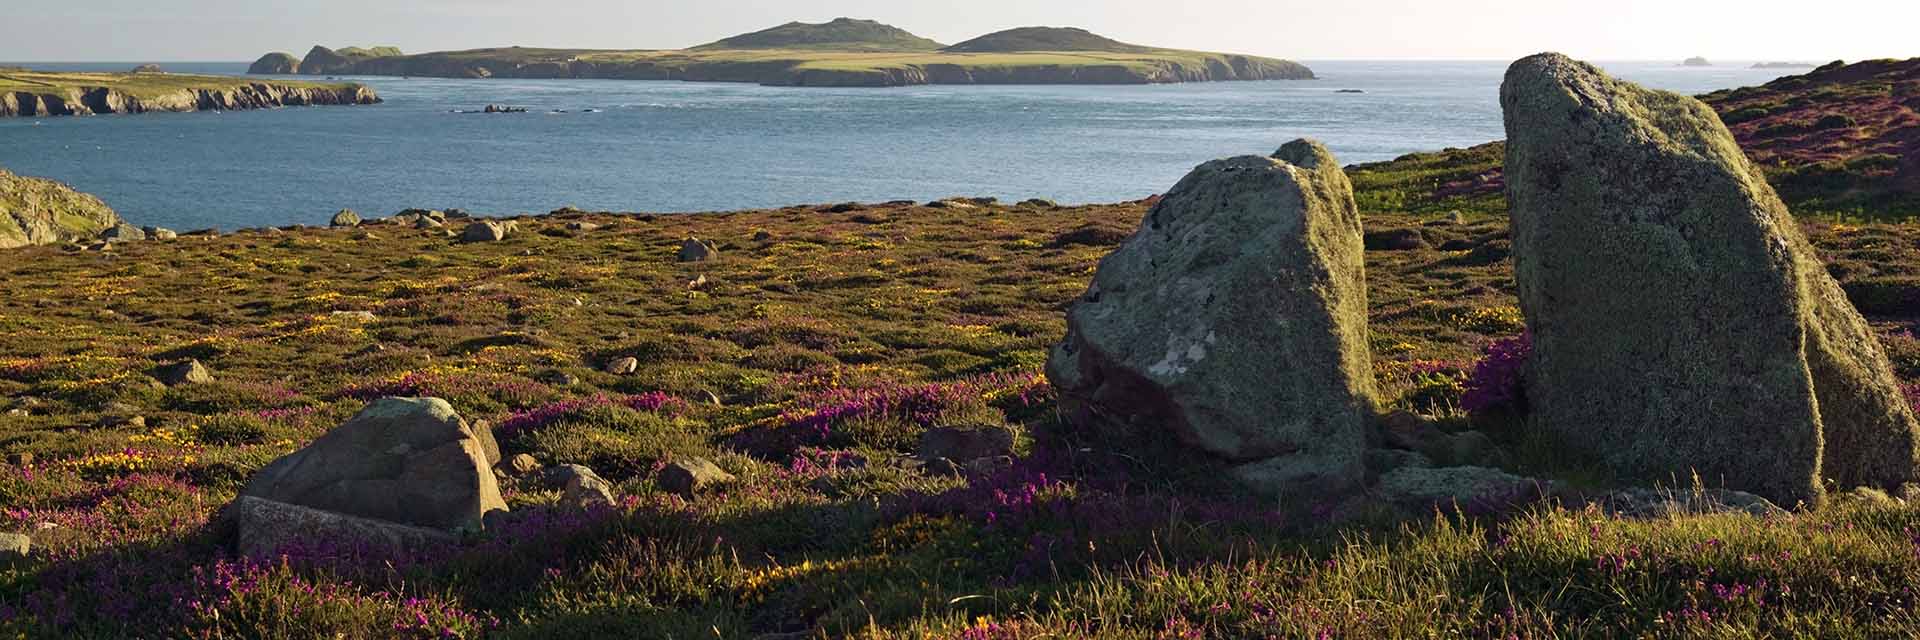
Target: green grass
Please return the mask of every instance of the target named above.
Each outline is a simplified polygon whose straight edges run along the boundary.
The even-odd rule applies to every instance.
[[[186,90],[212,89],[216,90],[243,87],[259,80],[235,77],[165,73],[107,73],[20,71],[0,71],[0,92],[48,93],[99,88],[112,88],[135,97],[148,98],[173,94]],[[325,83],[275,80],[273,84],[296,87],[338,89],[350,87],[351,83]]]
[[[1063,332],[1060,307],[1080,294],[1096,264],[1145,214],[1135,203],[1056,210],[881,208],[832,215],[807,208],[663,217],[580,214],[526,219],[504,243],[457,245],[441,234],[392,226],[122,244],[115,259],[43,246],[11,252],[0,266],[0,408],[28,408],[30,416],[0,415],[0,455],[32,454],[32,465],[0,465],[0,531],[58,525],[35,536],[49,554],[0,574],[0,604],[28,614],[0,617],[0,634],[33,637],[758,637],[1000,638],[1067,637],[1896,637],[1920,632],[1910,588],[1920,577],[1920,508],[1868,495],[1813,513],[1766,520],[1728,515],[1630,521],[1542,505],[1509,519],[1454,516],[1328,530],[1287,525],[1212,479],[1146,464],[1132,445],[1087,439],[1058,423],[1036,369]],[[576,401],[551,421],[500,436],[504,452],[591,465],[630,496],[618,509],[585,514],[554,506],[558,493],[530,482],[506,481],[509,504],[544,525],[493,531],[450,559],[385,567],[225,563],[208,520],[254,470],[341,422],[378,392],[444,396],[466,417],[505,424],[518,412]],[[1422,409],[1458,422],[1458,387],[1433,380],[1469,368],[1482,344],[1514,332],[1511,264],[1498,256],[1506,224],[1486,211],[1418,216],[1367,208],[1368,229],[1415,229],[1431,248],[1367,253],[1376,376],[1394,408]],[[1806,225],[1822,256],[1882,300],[1920,289],[1920,226],[1820,224]],[[930,425],[1007,424],[1018,433],[1020,462],[1000,476],[951,479],[895,463]],[[707,457],[741,478],[735,488],[685,501],[655,488],[654,465],[689,454]],[[797,422],[821,403],[864,391],[918,408],[835,420],[824,435]],[[1425,158],[1398,180],[1355,173],[1365,202],[1384,203],[1392,186],[1452,175],[1451,160]],[[154,366],[191,356],[213,369],[214,384],[163,389],[149,381]],[[1920,342],[1894,331],[1885,340],[1903,377],[1920,374]],[[718,261],[683,265],[672,257],[687,235],[719,243]],[[669,398],[661,411],[590,401],[627,393]],[[601,364],[628,355],[642,362],[635,376],[606,375]],[[102,418],[133,410],[147,427],[102,426]],[[564,229],[573,218],[607,225],[589,233]],[[1481,424],[1520,452],[1525,439]],[[372,322],[335,314],[368,310]]]

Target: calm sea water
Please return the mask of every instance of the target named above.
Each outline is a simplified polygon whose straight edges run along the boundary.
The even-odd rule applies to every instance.
[[[1505,62],[1342,62],[1308,62],[1323,79],[1312,81],[1131,86],[921,87],[894,89],[810,89],[646,81],[353,78],[374,86],[388,102],[370,107],[293,108],[262,111],[0,120],[0,168],[64,181],[104,198],[132,222],[183,229],[321,223],[340,207],[378,215],[410,207],[458,208],[485,213],[541,212],[562,206],[629,211],[709,211],[808,203],[983,195],[1011,199],[1042,197],[1073,203],[1121,201],[1162,192],[1197,163],[1222,156],[1270,152],[1293,137],[1314,137],[1328,144],[1345,163],[1385,160],[1410,152],[1476,144],[1503,137],[1496,95]],[[1746,63],[1687,69],[1668,63],[1609,63],[1609,71],[1651,86],[1690,93],[1763,83],[1783,72],[1748,69]],[[244,73],[244,63],[166,64],[180,72]],[[531,114],[456,114],[492,103],[529,107]],[[123,71],[127,64],[30,64],[37,68]]]

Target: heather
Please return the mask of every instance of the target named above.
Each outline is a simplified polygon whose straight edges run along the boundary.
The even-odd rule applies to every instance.
[[[502,243],[454,244],[442,234],[398,226],[243,233],[117,245],[110,253],[24,248],[0,268],[0,531],[30,532],[44,553],[0,572],[0,633],[29,637],[762,637],[998,638],[1071,637],[1901,637],[1920,632],[1911,588],[1920,578],[1920,512],[1892,497],[1862,492],[1815,513],[1690,515],[1634,520],[1549,503],[1498,516],[1439,511],[1411,522],[1367,518],[1333,529],[1149,456],[1153,442],[1115,442],[1063,427],[1039,367],[1064,331],[1061,307],[1083,291],[1094,267],[1146,213],[1137,203],[1067,208],[812,207],[688,216],[564,213],[527,219]],[[469,419],[491,421],[503,452],[590,466],[622,489],[618,505],[579,509],[540,484],[509,478],[502,488],[517,517],[435,555],[361,559],[323,549],[264,559],[233,556],[214,514],[258,468],[346,420],[371,399],[393,394],[441,396]],[[1366,252],[1375,376],[1391,406],[1436,417],[1433,429],[1483,429],[1519,456],[1518,466],[1582,486],[1610,486],[1572,461],[1540,457],[1511,419],[1526,356],[1502,221],[1470,208],[1458,216],[1385,205],[1388,185],[1444,176],[1444,166],[1409,167],[1361,179],[1368,230],[1410,229],[1417,244]],[[1804,229],[1876,325],[1903,381],[1920,382],[1920,345],[1908,331],[1915,226],[1807,221]],[[1004,425],[1018,434],[1011,464],[942,474],[901,463],[930,427]],[[658,467],[677,456],[706,456],[740,480],[690,499],[656,487]],[[215,380],[199,385],[156,386],[155,367],[189,358],[206,363]],[[715,242],[719,257],[695,264],[674,260],[682,238]],[[631,375],[604,370],[621,356],[639,360]]]

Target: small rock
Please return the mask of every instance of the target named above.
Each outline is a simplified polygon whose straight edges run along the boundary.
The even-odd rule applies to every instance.
[[[769,231],[765,230],[757,230],[752,236],[753,241],[764,242],[773,238],[773,234]]]
[[[192,384],[204,384],[214,381],[208,369],[196,359],[191,359],[186,361],[162,367],[156,371],[155,377],[164,384],[170,387]]]
[[[608,362],[604,368],[604,372],[615,375],[629,375],[637,372],[638,362],[637,358],[631,357],[621,357]]]
[[[25,417],[30,415],[29,410],[19,408],[8,409],[7,415],[15,417]]]
[[[443,228],[445,225],[441,220],[431,217],[424,216],[417,219],[413,225],[416,229],[436,229]]]
[[[172,240],[177,239],[178,235],[175,231],[169,229],[149,226],[142,229],[151,240]]]
[[[673,461],[660,470],[657,480],[658,485],[665,490],[691,498],[698,492],[708,487],[734,481],[735,477],[704,458],[697,457]]]
[[[593,223],[581,221],[574,221],[566,224],[565,228],[570,231],[581,232],[590,232],[600,229],[601,225]]]
[[[148,239],[148,234],[143,230],[122,222],[102,232],[99,236],[101,240],[111,243],[127,241],[142,241]]]
[[[962,475],[962,468],[952,460],[945,458],[921,459],[921,470],[926,474],[931,476],[954,477]]]
[[[1396,228],[1379,230],[1366,232],[1363,237],[1364,246],[1367,250],[1378,251],[1411,251],[1425,248],[1429,245],[1420,230],[1409,228]]]
[[[1381,476],[1374,490],[1384,499],[1409,509],[1424,510],[1439,508],[1450,510],[1456,506],[1469,513],[1483,513],[1496,512],[1537,498],[1550,492],[1552,487],[1550,482],[1517,476],[1495,469],[1480,467],[1452,467],[1436,468],[1402,467]]]
[[[1028,208],[1051,209],[1057,209],[1062,207],[1057,203],[1049,199],[1033,198],[1019,202],[1017,206]]]
[[[374,322],[378,320],[377,315],[367,311],[333,311],[330,316],[338,319],[362,322]]]
[[[680,262],[700,262],[712,259],[717,253],[717,249],[711,244],[695,238],[686,238],[682,243],[676,258]]]
[[[13,466],[27,466],[32,464],[36,457],[30,452],[15,452],[7,456],[8,463]]]
[[[355,212],[349,209],[342,209],[333,216],[330,221],[330,226],[335,227],[355,227],[360,225],[363,221],[361,217]]]
[[[566,504],[582,508],[598,505],[613,506],[617,503],[613,485],[590,473],[583,475],[575,475],[568,480],[562,499]]]
[[[580,382],[579,378],[569,373],[561,371],[551,371],[541,376],[540,380],[545,383],[554,386],[567,387],[576,385]]]
[[[459,240],[464,243],[485,242],[494,242],[503,240],[509,231],[509,227],[501,223],[493,221],[479,221],[469,225],[460,233]]]
[[[539,470],[541,466],[537,458],[529,454],[523,453],[515,455],[509,459],[508,464],[509,469],[517,476],[527,476]]]
[[[143,429],[147,426],[145,417],[137,415],[109,415],[101,418],[95,422],[95,426],[105,428],[122,428]]]
[[[0,567],[14,567],[22,564],[30,558],[32,543],[31,537],[24,534],[12,533],[0,533]]]
[[[286,553],[331,555],[371,559],[392,559],[409,557],[424,551],[453,544],[458,540],[448,533],[428,528],[332,512],[250,496],[241,496],[223,510],[221,517],[234,525],[238,533],[235,549],[242,557],[261,559],[270,558]]]
[[[1014,432],[1003,426],[985,426],[981,427],[943,427],[931,429],[923,434],[915,454],[923,460],[946,459],[961,463],[969,463],[978,459],[1009,455],[1014,443]]]

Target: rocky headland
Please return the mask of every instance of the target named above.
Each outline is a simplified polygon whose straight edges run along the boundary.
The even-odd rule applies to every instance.
[[[258,109],[287,106],[376,104],[382,100],[373,89],[359,84],[269,81],[232,77],[189,75],[146,71],[124,74],[57,72],[12,70],[0,72],[0,116],[53,116]]]
[[[1295,62],[1255,56],[1155,48],[1122,43],[1074,28],[1022,28],[991,34],[950,47],[877,22],[844,18],[821,24],[792,23],[683,50],[590,50],[511,47],[403,55],[392,49],[332,49],[316,45],[302,60],[285,53],[269,53],[254,63],[251,74],[415,76],[462,78],[579,78],[754,83],[777,86],[880,87],[928,84],[1138,84],[1182,82],[1313,79],[1312,70]]]

